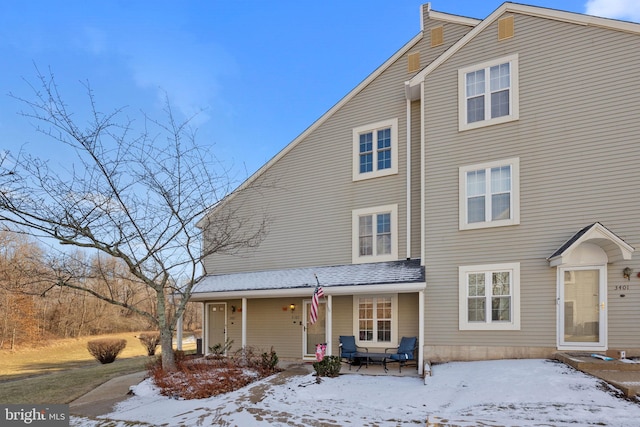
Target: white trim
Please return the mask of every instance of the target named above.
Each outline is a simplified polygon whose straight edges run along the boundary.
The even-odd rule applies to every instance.
[[[459,229],[464,230],[517,225],[520,223],[520,191],[519,178],[520,174],[519,157],[465,166],[459,167]],[[511,193],[510,197],[511,207],[511,218],[503,220],[495,220],[493,221],[489,218],[482,222],[468,223],[467,212],[466,173],[475,170],[489,169],[507,165],[511,165]],[[487,182],[491,181],[487,178]],[[490,196],[490,193],[485,196]]]
[[[398,259],[398,204],[387,205],[360,209],[356,209],[352,211],[352,263],[355,264],[390,261],[394,261]],[[391,253],[380,255],[375,254],[368,256],[360,256],[359,251],[359,218],[363,216],[367,216],[371,215],[375,217],[378,214],[390,213],[391,239]],[[375,249],[375,233],[373,245]],[[376,227],[375,222],[373,227]]]
[[[607,309],[608,305],[607,290],[607,264],[603,264],[586,266],[582,265],[578,266],[565,266],[557,268],[557,337],[557,349],[565,351],[605,351],[608,347],[608,336]],[[564,271],[575,271],[577,270],[598,270],[599,276],[599,298],[598,303],[600,308],[598,317],[599,325],[599,342],[590,343],[586,342],[578,343],[568,343],[564,341],[564,307],[566,300],[564,292]]]
[[[515,54],[458,69],[458,116],[459,131],[462,131],[514,121],[519,119],[519,79],[518,54]],[[490,117],[471,123],[467,123],[467,114],[466,75],[471,72],[489,68],[493,66],[510,63],[509,108],[509,114],[494,118],[490,118],[491,109],[490,107],[491,93],[488,91],[484,92],[485,104],[485,117]],[[490,77],[489,73],[485,73],[485,81],[487,88],[489,87]]]
[[[243,349],[246,348],[247,344],[247,320],[248,316],[247,311],[248,307],[247,298],[243,296],[242,301],[242,332],[241,330],[242,338],[242,343],[241,344]]]
[[[313,292],[313,288],[309,287],[302,288],[270,289],[235,291],[212,292],[200,293],[196,297],[192,297],[190,301],[208,301],[225,300],[235,298],[243,298],[243,325],[244,325],[246,309],[245,305],[248,298],[272,298],[295,297],[303,297],[307,296]],[[342,295],[348,295],[394,293],[408,293],[424,291],[426,286],[426,282],[415,282],[411,283],[392,283],[372,285],[355,285],[323,287],[324,294],[337,296]]]
[[[352,304],[353,320],[352,324],[353,328],[353,336],[354,334],[357,346],[368,347],[371,352],[371,348],[386,348],[393,347],[398,341],[398,326],[399,321],[398,314],[398,293],[392,294],[364,294],[354,295],[352,299]],[[374,320],[374,341],[363,341],[359,339],[359,298],[391,298],[391,331],[390,342],[382,341],[378,342],[375,335],[375,317]],[[374,316],[376,310],[374,308]]]
[[[513,263],[490,264],[478,265],[459,266],[459,330],[474,330],[478,331],[489,330],[520,330],[520,262]],[[511,274],[511,322],[492,322],[489,317],[486,322],[468,322],[468,289],[467,274],[472,273],[488,273],[508,270]],[[492,286],[490,282],[485,282],[486,289]]]
[[[591,242],[601,247],[607,254],[608,262],[613,262],[631,259],[634,249],[615,234],[599,223],[595,223],[592,227],[558,255],[548,258],[551,267],[564,265],[568,263],[574,250],[584,243]],[[613,248],[606,242],[610,242],[614,244]]]
[[[392,175],[398,173],[398,118],[395,118],[357,127],[352,129],[353,154],[353,181],[357,181],[375,178]],[[390,149],[391,153],[391,167],[384,169],[377,169],[378,156],[376,131],[390,128],[391,145]],[[373,170],[369,172],[360,173],[360,143],[359,139],[360,135],[365,133],[373,133]]]

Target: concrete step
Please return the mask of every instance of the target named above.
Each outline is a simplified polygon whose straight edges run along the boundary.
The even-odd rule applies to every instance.
[[[635,361],[621,360],[616,359],[612,360],[604,360],[593,357],[587,353],[556,353],[555,358],[560,361],[576,369],[593,376],[599,378],[617,388],[629,398],[636,397],[640,392],[640,363],[635,363]]]

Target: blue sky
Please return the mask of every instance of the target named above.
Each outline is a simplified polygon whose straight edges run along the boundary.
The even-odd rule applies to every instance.
[[[212,145],[216,155],[245,177],[271,158],[419,32],[421,0],[287,0],[167,1],[5,0],[0,3],[0,124],[0,149],[15,151],[22,147],[54,162],[65,161],[45,138],[35,133],[27,120],[17,113],[24,107],[7,93],[33,98],[26,81],[35,82],[35,66],[46,73],[49,68],[54,73],[64,97],[80,117],[86,105],[81,81],[89,81],[99,106],[104,112],[125,105],[132,116],[141,110],[159,118],[163,93],[167,94],[177,115],[189,115],[202,109],[196,120],[199,144]],[[640,0],[529,0],[521,3],[640,22]],[[432,10],[483,19],[503,3],[497,0],[431,1]]]

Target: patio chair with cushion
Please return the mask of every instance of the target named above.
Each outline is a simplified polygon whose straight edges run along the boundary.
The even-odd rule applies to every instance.
[[[401,367],[409,363],[414,363],[417,370],[417,359],[416,355],[417,347],[417,337],[402,337],[402,338],[398,347],[390,348],[385,349],[385,353],[389,353],[388,362],[399,362],[399,370],[401,373]],[[388,352],[391,350],[395,350],[395,352]]]
[[[369,351],[366,347],[360,347],[356,345],[354,336],[340,336],[339,338],[340,360],[346,359],[346,361],[349,365],[349,370],[351,370],[351,365],[360,361],[357,353],[364,349],[364,353]]]

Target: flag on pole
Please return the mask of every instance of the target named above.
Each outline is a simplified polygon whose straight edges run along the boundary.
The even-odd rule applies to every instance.
[[[318,317],[319,299],[324,296],[323,290],[319,282],[317,275],[313,274],[316,278],[317,284],[315,288],[313,293],[310,311],[310,320],[311,324],[316,324]]]

